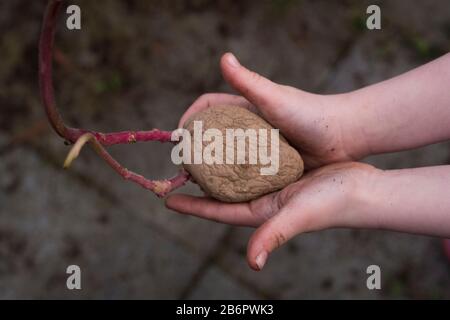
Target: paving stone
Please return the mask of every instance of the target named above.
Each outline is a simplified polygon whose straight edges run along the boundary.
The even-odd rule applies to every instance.
[[[94,190],[87,188],[63,172],[59,172],[48,166],[32,152],[20,148],[2,158],[0,171],[12,175],[0,184],[0,298],[105,298],[109,299],[124,298],[138,298],[142,299],[161,298],[176,298],[183,289],[198,266],[198,259],[184,247],[166,238],[136,216],[130,215],[129,211],[114,205],[100,197]],[[66,287],[66,268],[72,264],[80,265],[82,272],[82,291],[69,291]]]
[[[407,43],[416,49],[418,54],[425,54],[430,53],[428,50],[440,49],[444,51],[450,49],[449,35],[450,19],[449,6],[448,1],[442,0],[433,0],[414,4],[411,8],[410,3],[406,0],[389,1],[383,6],[382,10],[387,20],[387,26],[393,26],[403,28],[404,36],[409,38]],[[405,12],[405,7],[409,7],[408,13]]]
[[[193,291],[188,298],[191,299],[224,300],[241,300],[259,299],[263,298],[256,293],[244,287],[233,278],[216,267],[214,266],[208,269]]]
[[[348,42],[351,42],[356,31],[352,28],[351,21],[352,17],[349,9],[336,3],[311,1],[292,1],[284,12],[272,7],[266,11],[260,12],[257,7],[249,16],[244,18],[240,24],[240,36],[230,39],[230,49],[237,54],[243,64],[277,82],[308,90],[314,91],[328,75],[330,68],[339,56],[341,47]]]

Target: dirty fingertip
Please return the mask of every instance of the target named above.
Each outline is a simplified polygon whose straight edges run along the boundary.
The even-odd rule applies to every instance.
[[[266,251],[262,251],[258,254],[257,254],[255,258],[250,260],[249,262],[249,266],[255,271],[259,271],[263,270],[263,269],[266,264],[268,256],[268,254]]]
[[[227,53],[225,53],[222,58],[222,62],[226,63],[229,66],[233,68],[236,68],[240,66],[240,64],[238,60],[234,54],[229,52]]]

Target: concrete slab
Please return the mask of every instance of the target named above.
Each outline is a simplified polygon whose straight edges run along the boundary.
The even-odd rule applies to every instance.
[[[150,227],[127,209],[110,203],[96,193],[61,171],[57,171],[47,165],[38,157],[30,151],[20,148],[4,157],[0,163],[2,175],[0,199],[0,294],[3,299],[22,298],[105,298],[109,299],[126,298],[150,299],[155,298],[176,298],[198,266],[198,259],[184,247],[167,239]],[[80,265],[82,272],[82,291],[69,291],[66,287],[66,268],[72,264]]]

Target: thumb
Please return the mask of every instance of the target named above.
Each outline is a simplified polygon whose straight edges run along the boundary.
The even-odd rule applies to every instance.
[[[224,78],[232,87],[253,104],[261,109],[263,113],[268,107],[276,107],[276,104],[280,104],[285,95],[281,86],[254,72],[249,70],[240,64],[236,57],[231,53],[226,53],[221,60],[221,67]]]
[[[311,231],[317,228],[311,224],[314,220],[308,218],[309,215],[304,212],[298,212],[298,208],[293,207],[284,207],[276,215],[261,226],[254,232],[248,244],[247,253],[247,258],[249,266],[256,271],[260,271],[264,266],[270,253],[281,246],[299,233]]]

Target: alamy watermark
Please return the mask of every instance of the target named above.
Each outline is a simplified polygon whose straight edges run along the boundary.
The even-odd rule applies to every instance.
[[[66,272],[69,275],[66,281],[66,285],[67,289],[72,290],[81,290],[81,268],[77,265],[71,265],[67,267]]]
[[[366,285],[369,290],[381,290],[381,270],[380,266],[376,265],[371,265],[367,267],[366,272],[369,275],[366,281]]]
[[[366,12],[369,16],[366,21],[366,25],[367,29],[372,30],[381,30],[381,8],[377,5],[369,5],[366,10]],[[81,8],[77,5],[71,5],[67,7],[66,12],[69,16],[66,21],[66,25],[67,29],[72,30],[81,30]]]
[[[371,15],[366,19],[366,25],[367,29],[372,30],[380,30],[381,28],[381,8],[377,5],[371,5],[367,7],[366,13]]]
[[[277,175],[279,168],[279,129],[225,129],[225,137],[221,130],[212,128],[208,129],[203,132],[203,121],[194,121],[193,128],[193,136],[188,129],[178,129],[172,133],[172,141],[179,142],[173,149],[171,154],[171,158],[174,164],[178,165],[183,164],[208,164],[206,165],[238,164],[261,165],[260,172],[261,175]],[[270,144],[268,143],[269,137],[270,132]]]
[[[66,25],[67,29],[72,30],[81,30],[81,10],[79,6],[77,5],[71,5],[67,7],[66,12],[69,16],[66,21]]]

